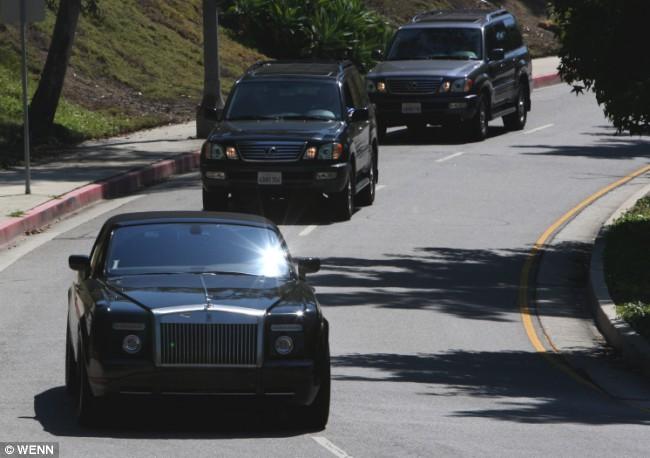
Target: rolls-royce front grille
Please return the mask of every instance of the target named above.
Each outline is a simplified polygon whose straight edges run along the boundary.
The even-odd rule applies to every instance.
[[[258,328],[256,324],[170,323],[160,323],[160,361],[161,365],[196,366],[255,366],[257,357]]]
[[[253,161],[293,161],[298,160],[305,150],[305,142],[262,142],[248,143],[244,142],[237,145],[238,152],[244,160]]]
[[[442,78],[428,78],[426,79],[391,79],[387,81],[389,92],[396,94],[432,94],[436,92],[442,82]]]

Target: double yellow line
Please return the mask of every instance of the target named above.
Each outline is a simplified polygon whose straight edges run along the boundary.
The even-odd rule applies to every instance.
[[[592,387],[602,392],[602,390],[574,371],[568,366],[551,357],[554,353],[559,353],[549,336],[545,335],[545,339],[553,352],[549,352],[542,342],[533,324],[533,315],[531,308],[536,309],[535,303],[529,304],[530,293],[534,288],[534,278],[531,279],[540,257],[548,243],[560,228],[584,209],[611,191],[646,173],[650,172],[650,165],[641,168],[621,179],[605,187],[588,197],[566,213],[545,230],[535,243],[528,255],[521,273],[518,300],[521,318],[527,335],[534,348],[538,352],[554,365],[566,372],[575,379]]]

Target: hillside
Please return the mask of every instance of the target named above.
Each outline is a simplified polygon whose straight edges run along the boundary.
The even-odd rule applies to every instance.
[[[101,18],[81,17],[70,67],[67,74],[62,103],[55,121],[62,126],[57,129],[57,140],[76,141],[90,137],[108,136],[129,130],[191,119],[201,95],[202,79],[201,0],[101,0]],[[9,150],[13,150],[12,156],[18,157],[22,142],[19,127],[22,123],[19,33],[17,27],[0,25],[0,158],[0,162],[8,162]],[[234,80],[252,63],[265,56],[232,40],[229,30],[222,29],[221,41],[223,87],[226,92]],[[44,62],[55,18],[54,13],[48,12],[46,21],[33,25],[29,32],[29,56],[30,90],[34,91]]]
[[[493,3],[501,5],[514,13],[520,22],[524,35],[534,57],[539,57],[554,54],[557,48],[557,44],[553,33],[545,27],[548,21],[546,8],[547,0],[503,0],[499,2],[495,1]],[[392,0],[364,0],[367,5],[385,16],[395,25],[399,25],[409,21],[416,13],[437,9],[462,8],[475,8],[478,2],[474,0],[402,0],[398,1]]]

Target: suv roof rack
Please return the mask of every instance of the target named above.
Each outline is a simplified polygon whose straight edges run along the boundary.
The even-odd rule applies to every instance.
[[[503,8],[491,9],[493,10],[481,9],[467,9],[445,10],[433,10],[421,13],[413,17],[411,21],[412,23],[432,21],[440,21],[459,22],[466,21],[479,22],[484,20],[488,21],[500,16],[510,14],[507,10]]]
[[[347,60],[337,61],[339,60],[311,59],[300,59],[296,60],[275,60],[259,61],[250,66],[246,71],[246,74],[283,75],[303,75],[333,77],[344,71],[348,67],[355,66],[354,62]]]

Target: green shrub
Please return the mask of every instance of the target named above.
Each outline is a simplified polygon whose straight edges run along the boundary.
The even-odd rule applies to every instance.
[[[242,34],[255,42],[264,52],[277,58],[298,58],[351,59],[360,66],[367,68],[372,64],[371,52],[375,49],[384,48],[392,32],[390,25],[379,15],[366,9],[361,0],[234,0],[227,12],[226,20],[240,30]]]

